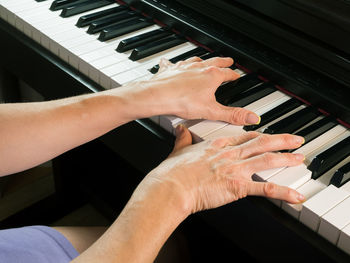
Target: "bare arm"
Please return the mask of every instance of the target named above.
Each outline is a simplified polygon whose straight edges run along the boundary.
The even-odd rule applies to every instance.
[[[150,81],[132,83],[123,87],[98,93],[85,95],[53,101],[33,103],[5,104],[0,105],[0,175],[9,174],[33,167],[77,146],[87,142],[123,124],[135,119],[165,114],[173,114],[185,118],[202,118],[227,121],[236,124],[244,124],[249,123],[248,116],[253,116],[253,122],[258,120],[257,115],[242,109],[224,107],[216,102],[214,94],[218,86],[224,81],[234,80],[238,77],[235,72],[227,68],[233,61],[229,58],[218,58],[202,61],[197,57],[174,65],[165,60],[161,62],[160,72]]]

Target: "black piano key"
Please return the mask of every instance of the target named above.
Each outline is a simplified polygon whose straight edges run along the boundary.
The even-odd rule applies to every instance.
[[[101,41],[106,41],[116,37],[121,36],[128,33],[150,26],[154,24],[150,19],[138,18],[139,19],[132,20],[113,26],[107,28],[103,30],[100,34],[98,38]]]
[[[68,17],[82,13],[88,11],[105,6],[113,3],[115,1],[113,0],[91,0],[86,2],[70,6],[63,9],[60,15],[62,17]]]
[[[37,2],[41,2],[46,1],[48,0],[34,0]]]
[[[105,29],[111,26],[118,25],[118,24],[133,20],[140,18],[139,17],[136,12],[130,11],[122,11],[122,12],[103,18],[92,23],[90,25],[87,31],[88,34],[94,34],[100,32]]]
[[[217,52],[211,52],[204,54],[201,56],[199,57],[204,60],[215,57],[219,57],[221,55]]]
[[[302,103],[296,99],[292,98],[262,115],[260,116],[261,120],[259,124],[257,125],[252,125],[244,126],[244,130],[249,131],[257,130],[258,129],[277,119],[291,111],[302,105]]]
[[[311,162],[308,168],[312,173],[312,179],[316,179],[328,170],[343,160],[350,155],[350,137],[347,137],[347,138],[336,144],[330,148],[316,156]]]
[[[186,40],[174,34],[170,36],[146,45],[134,49],[129,57],[130,60],[135,61],[139,60],[143,58],[147,57],[160,52],[167,49],[171,48],[186,42]]]
[[[271,83],[264,83],[260,85],[259,85],[244,92],[238,95],[233,99],[229,101],[228,106],[235,107],[243,107],[251,103],[268,95],[277,90],[276,89]]]
[[[161,28],[155,30],[138,35],[127,39],[122,40],[119,44],[116,50],[118,52],[124,52],[149,43],[156,40],[166,37],[174,33],[168,29],[170,28]]]
[[[170,59],[169,61],[173,63],[176,63],[180,61],[185,60],[192,57],[196,56],[200,57],[200,56],[208,53],[208,51],[201,47],[198,47],[194,49],[179,55]],[[155,74],[158,72],[159,68],[159,64],[153,66],[149,71],[154,74]]]
[[[60,10],[67,7],[74,5],[75,5],[89,1],[90,0],[56,0],[54,1],[53,1],[50,7],[50,10],[55,11]]]
[[[312,140],[329,130],[337,125],[337,124],[336,120],[332,117],[328,116],[324,118],[301,130],[295,134],[304,137],[305,141],[305,143],[307,143]]]
[[[257,77],[257,75],[253,73],[244,76],[234,81],[225,83],[220,86],[219,87],[216,92],[215,95],[218,102],[224,105],[228,105],[230,101],[232,101],[236,95],[241,93],[263,82]]]
[[[316,118],[321,115],[321,114],[311,107],[307,107],[287,117],[268,127],[264,130],[264,133],[274,134],[283,133],[292,133],[301,128]]]
[[[123,11],[127,10],[127,8],[124,4],[120,6],[104,10],[90,14],[82,16],[78,19],[78,21],[76,25],[78,27],[84,27],[89,25],[94,22],[104,18],[104,17],[108,17],[112,15],[114,15]]]
[[[340,187],[350,181],[350,162],[349,162],[337,170],[332,177],[330,181],[330,184],[332,184],[337,187]]]

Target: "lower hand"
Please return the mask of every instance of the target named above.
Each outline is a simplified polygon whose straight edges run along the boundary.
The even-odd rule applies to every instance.
[[[207,209],[218,207],[245,197],[249,195],[262,196],[284,200],[291,203],[298,203],[304,200],[304,197],[294,190],[284,186],[280,186],[269,182],[256,182],[252,180],[252,175],[260,171],[278,167],[299,165],[303,162],[304,156],[300,154],[286,153],[275,153],[283,149],[293,149],[299,147],[304,141],[302,137],[288,134],[270,135],[253,132],[248,132],[241,136],[222,138],[202,142],[192,146],[191,135],[185,127],[181,126],[176,129],[177,137],[174,149],[168,158],[149,174],[145,180],[152,186],[152,182],[163,183],[176,190],[182,198],[182,207],[188,214]]]

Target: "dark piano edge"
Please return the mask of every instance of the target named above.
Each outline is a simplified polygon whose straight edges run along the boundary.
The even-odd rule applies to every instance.
[[[281,22],[272,21],[264,17],[245,6],[240,3],[228,4],[228,1],[208,1],[204,4],[200,4],[196,1],[191,1],[177,0],[178,2],[195,10],[198,8],[199,12],[204,15],[225,25],[230,28],[235,32],[237,31],[246,36],[268,47],[278,44],[278,52],[311,68],[316,70],[324,75],[328,75],[336,81],[341,81],[345,84],[350,85],[350,80],[348,72],[350,69],[350,65],[348,62],[348,56],[344,52],[331,47],[321,42],[321,40],[315,39],[305,33],[289,27]],[[344,31],[337,31],[338,36],[346,35]],[[306,15],[306,11],[302,19],[307,19]],[[300,10],[291,8],[294,12]],[[343,40],[342,44],[346,45]]]
[[[10,57],[10,54],[17,54],[16,58],[6,57],[2,56],[0,63],[6,69],[18,75],[39,93],[47,100],[57,99],[72,96],[102,91],[105,89],[84,75],[50,51],[46,49],[2,19],[0,19],[0,31],[6,41],[0,41],[1,50],[9,50],[14,52],[6,52]],[[169,133],[158,125],[154,123],[149,119],[134,120],[142,129],[146,129],[163,141],[166,142],[173,141],[174,136]],[[35,72],[33,66],[30,61],[35,61]],[[36,76],[32,73],[37,73],[39,77]],[[53,80],[59,78],[60,81]]]
[[[48,90],[46,85],[42,86],[37,90],[40,94],[44,95],[45,99],[55,99],[70,96],[77,95],[88,92],[95,92],[99,91],[98,86],[84,77],[76,70],[58,58],[49,51],[42,47],[12,26],[0,18],[0,35],[6,34],[6,41],[1,41],[0,45],[3,51],[7,49],[5,43],[12,43],[10,48],[14,53],[18,53],[18,46],[22,47],[21,51],[26,55],[30,55],[31,58],[39,59],[40,62],[44,62],[52,68],[57,69],[56,64],[60,67],[59,75],[63,77],[64,81],[70,83],[73,81],[79,88],[79,92],[73,95],[70,89],[64,91],[64,95],[61,94],[62,90],[58,89],[57,93],[51,93],[52,89]],[[307,236],[315,246],[319,245],[320,240],[320,236],[308,229],[293,218],[263,198],[248,197],[247,199],[265,210],[272,216],[278,218],[283,225],[293,230],[301,228],[299,235],[303,238],[305,233],[311,234],[311,238]],[[27,56],[23,56],[21,61],[18,57],[9,64],[6,64],[12,59],[2,59],[1,64],[10,70],[14,70],[18,69],[21,71],[12,71],[20,76],[30,85],[38,84],[34,76],[23,72],[30,66],[30,62],[22,60]],[[157,136],[161,134],[166,136],[163,139],[167,137],[174,138],[163,130],[159,131],[159,126],[155,125],[149,120],[139,120],[135,122],[137,126],[142,126]],[[320,246],[330,250],[332,254],[332,258],[342,260],[344,256],[344,262],[349,262],[349,256],[324,239]],[[16,62],[21,62],[20,65],[16,66]],[[154,127],[149,129],[149,125]],[[283,216],[279,215],[282,211]],[[61,89],[61,86],[56,87]],[[47,81],[46,83],[51,83]]]
[[[271,202],[264,198],[251,196],[246,198],[255,205],[269,214],[273,218],[280,222],[282,221],[284,226],[291,230],[314,246],[319,251],[324,254],[329,253],[327,256],[329,256],[337,262],[350,262],[350,255],[349,255],[312,230],[290,215],[281,208],[278,207]]]
[[[206,27],[193,21],[191,23],[172,10],[168,10],[165,6],[150,0],[116,0],[121,4],[127,4],[154,18],[159,22],[172,27],[178,31],[183,33],[188,37],[213,50],[214,45],[220,53],[231,56],[247,68],[258,73],[274,83],[295,95],[303,98],[311,104],[335,116],[339,119],[346,123],[350,123],[350,106],[346,101],[344,97],[339,95],[339,90],[344,91],[348,90],[349,88],[327,77],[320,74],[308,67],[290,59],[283,55],[261,45],[251,39],[241,36],[234,40],[226,38],[219,34],[205,32]],[[248,47],[256,53],[248,52]],[[279,57],[279,61],[271,59],[275,57]]]

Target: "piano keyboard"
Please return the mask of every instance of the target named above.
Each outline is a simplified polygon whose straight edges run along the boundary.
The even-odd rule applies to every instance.
[[[249,126],[234,126],[223,122],[204,120],[186,120],[173,116],[156,116],[151,119],[171,133],[179,123],[186,125],[192,133],[196,142],[223,136],[236,136],[251,130],[272,134],[281,133],[293,133],[305,137],[305,144],[294,152],[304,154],[306,158],[303,164],[296,167],[285,167],[263,171],[254,175],[254,179],[272,182],[293,188],[305,195],[308,199],[304,203],[292,205],[282,201],[270,200],[282,209],[350,255],[350,131],[331,117],[322,115],[319,111],[280,91],[273,84],[262,80],[254,74],[232,67],[242,75],[238,81],[221,84],[216,93],[217,100],[225,105],[243,107],[255,112],[261,116],[261,124]],[[159,59],[163,57],[175,62],[195,55],[205,59],[215,55],[204,48],[198,46],[166,27],[161,26],[139,12],[120,5],[111,0],[0,0],[0,17],[106,89],[114,88],[132,81],[145,80],[157,72]]]

